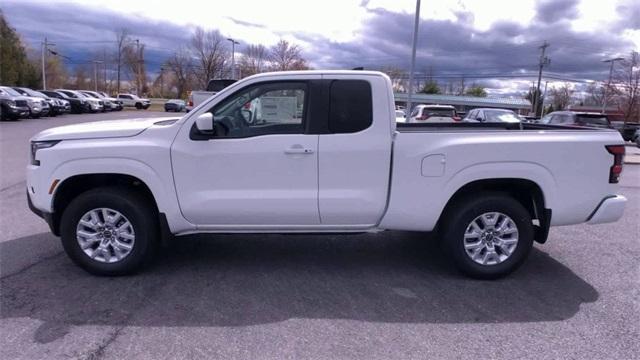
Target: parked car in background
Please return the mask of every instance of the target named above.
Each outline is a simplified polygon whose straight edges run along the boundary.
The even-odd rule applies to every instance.
[[[116,98],[109,96],[107,93],[103,92],[96,92],[104,99],[108,99],[111,103],[111,110],[114,111],[120,111],[123,109],[123,105],[122,101]]]
[[[463,120],[465,122],[497,123],[520,123],[521,119],[516,113],[510,110],[505,109],[485,108],[478,108],[470,111],[467,115]]]
[[[404,111],[402,110],[395,110],[395,114],[396,122],[400,122],[401,123],[406,122],[406,115]]]
[[[86,97],[93,99],[96,99],[102,101],[102,112],[111,111],[112,111],[112,104],[110,100],[104,98],[96,92],[87,90],[79,90],[80,93]]]
[[[605,128],[614,129],[608,118],[605,114],[585,112],[561,111],[556,111],[544,116],[539,123],[545,124],[556,125],[573,126],[586,127]]]
[[[38,90],[41,92],[50,97],[56,98],[64,101],[68,103],[69,107],[69,112],[75,114],[80,114],[87,111],[87,104],[84,98],[72,97],[63,92],[56,91],[50,90]]]
[[[632,141],[635,142],[637,147],[640,148],[640,128],[637,128],[632,138]]]
[[[202,91],[196,90],[189,93],[187,105],[187,112],[191,111],[195,107],[220,91],[236,82],[238,80],[230,79],[210,79],[207,85],[206,90]]]
[[[622,121],[611,121],[612,126],[621,133],[622,136],[625,141],[633,141],[634,136],[640,125],[639,123],[626,122]]]
[[[82,112],[90,112],[94,113],[102,110],[104,105],[99,99],[91,98],[83,94],[78,91],[66,89],[56,89],[55,91],[59,92],[71,98],[83,100],[82,104],[83,108]]]
[[[48,115],[51,116],[55,116],[63,113],[64,110],[61,104],[57,102],[55,98],[52,98],[42,93],[28,88],[22,87],[13,87],[13,89],[27,96],[35,97],[40,98],[45,100],[49,106],[49,110]]]
[[[181,112],[186,111],[186,104],[184,100],[176,99],[170,99],[164,104],[164,108],[165,112],[173,111],[176,112]]]
[[[136,95],[132,94],[118,94],[116,98],[123,102],[121,103],[125,107],[134,107],[137,109],[145,109],[145,110],[149,108],[151,103],[149,99],[145,98],[141,98]]]
[[[27,104],[29,108],[29,117],[34,118],[39,118],[40,116],[44,116],[49,112],[49,107],[47,103],[44,99],[37,97],[26,96],[12,88],[3,85],[0,89],[5,93],[9,95],[17,97],[21,97],[27,100]]]
[[[29,116],[29,108],[27,103],[27,99],[20,97],[12,96],[5,92],[0,90],[0,121],[11,120],[18,120]]]
[[[433,122],[448,123],[461,121],[461,119],[458,115],[454,107],[450,105],[426,105],[422,104],[416,106],[413,110],[409,119],[409,123]]]

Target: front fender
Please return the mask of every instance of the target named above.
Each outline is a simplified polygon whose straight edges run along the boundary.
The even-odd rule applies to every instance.
[[[100,158],[91,158],[75,159],[64,162],[58,165],[51,173],[50,181],[60,180],[58,185],[55,189],[52,194],[47,194],[46,204],[48,204],[48,211],[52,212],[53,200],[56,195],[56,191],[65,180],[78,175],[103,174],[122,174],[135,177],[146,184],[151,191],[157,204],[158,210],[166,215],[169,226],[172,232],[182,231],[194,228],[193,225],[186,221],[181,214],[177,205],[177,199],[170,174],[164,176],[156,172],[153,168],[141,161],[129,158],[109,157],[102,157]],[[169,180],[162,181],[168,177]]]

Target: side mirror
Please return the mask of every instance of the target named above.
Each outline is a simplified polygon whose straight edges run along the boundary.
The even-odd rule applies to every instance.
[[[213,121],[213,116],[211,113],[207,112],[206,113],[199,115],[196,119],[195,124],[198,131],[203,132],[211,132],[214,130]]]

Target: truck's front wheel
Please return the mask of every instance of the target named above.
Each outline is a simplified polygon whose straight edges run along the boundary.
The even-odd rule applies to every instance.
[[[136,271],[149,260],[154,250],[157,234],[157,217],[149,203],[145,198],[130,190],[118,188],[99,188],[84,193],[75,198],[64,211],[61,221],[61,238],[64,249],[70,258],[77,264],[92,274],[113,276],[130,274]]]
[[[501,277],[510,273],[519,267],[526,258],[532,247],[534,234],[532,220],[528,211],[516,200],[508,196],[500,194],[493,194],[466,198],[458,201],[447,212],[442,234],[445,248],[456,266],[464,273],[475,278],[490,279]]]

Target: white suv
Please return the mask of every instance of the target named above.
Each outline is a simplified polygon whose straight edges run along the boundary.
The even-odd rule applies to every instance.
[[[412,112],[408,122],[413,123],[420,123],[425,121],[442,123],[443,122],[451,123],[460,121],[462,119],[457,114],[456,109],[450,105],[426,105],[422,104],[415,107]]]
[[[122,101],[122,105],[125,107],[134,107],[137,109],[148,109],[151,103],[149,99],[144,98],[140,98],[136,95],[130,94],[117,94],[117,98]]]

